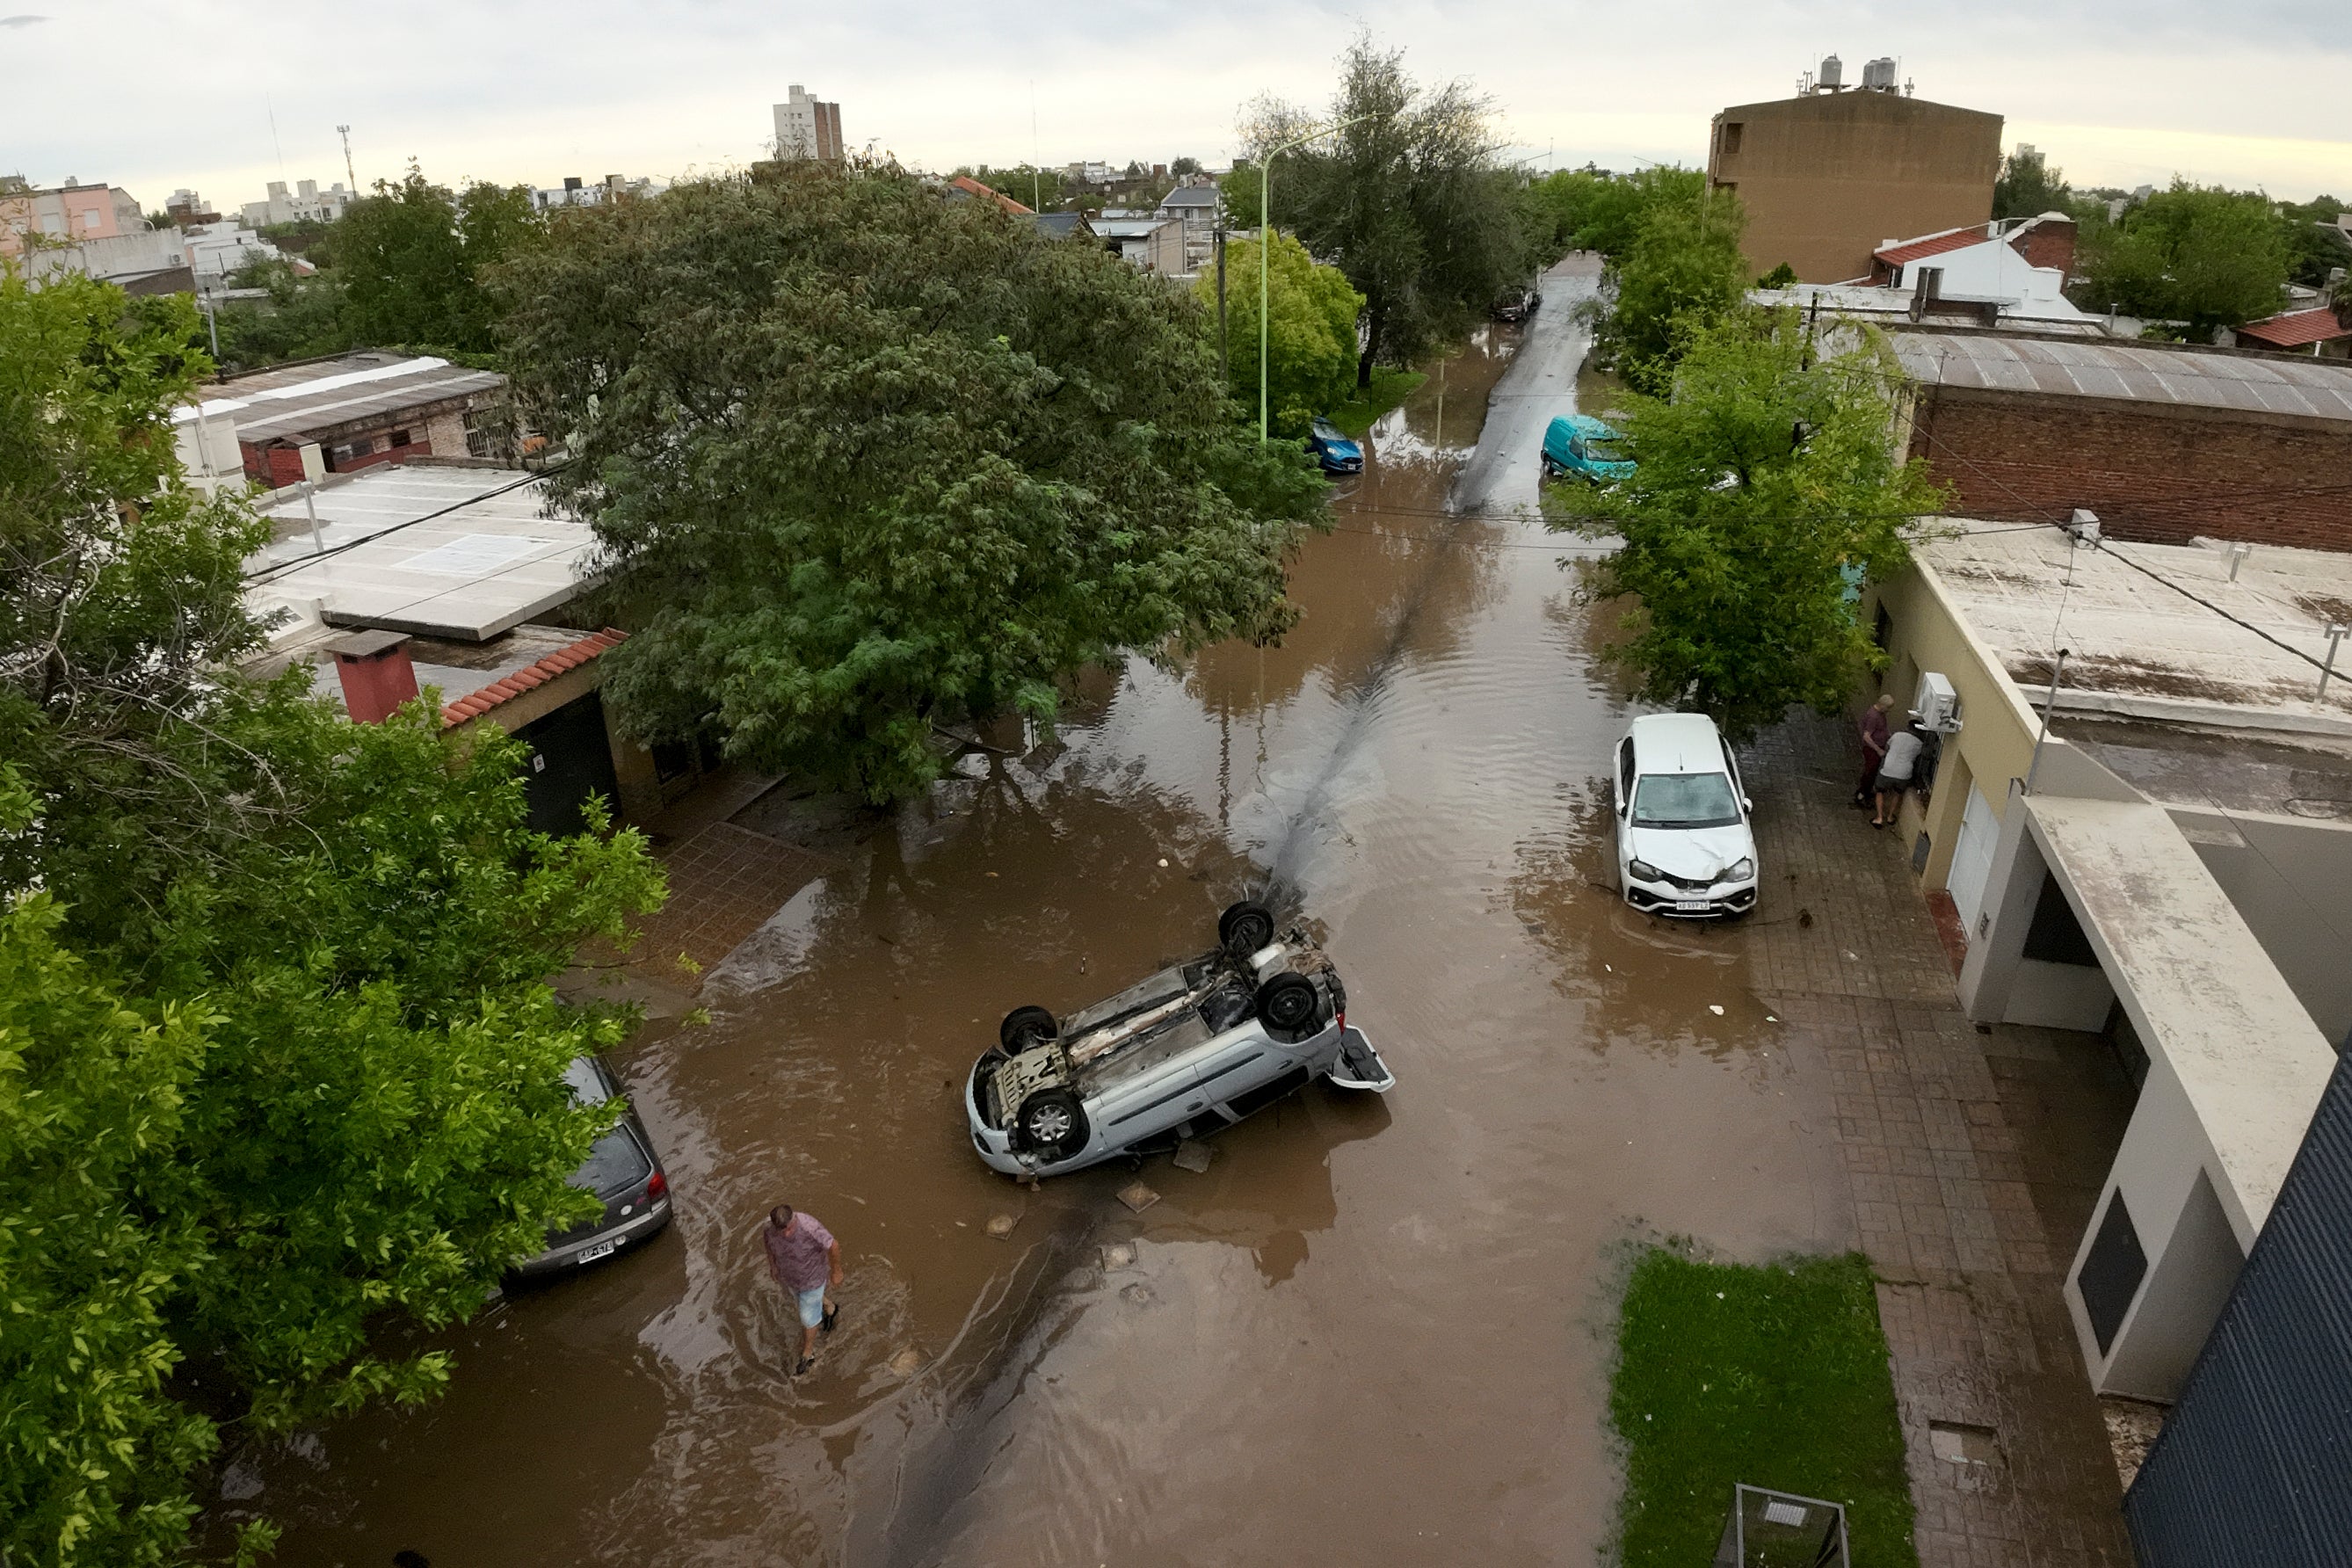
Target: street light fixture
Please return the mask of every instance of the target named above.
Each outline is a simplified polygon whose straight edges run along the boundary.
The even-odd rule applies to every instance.
[[[1261,444],[1271,438],[1268,408],[1270,234],[1270,190],[1273,162],[1279,153],[1376,117],[1362,114],[1311,132],[1269,149],[1261,160],[1261,221],[1258,237],[1261,253],[1261,300],[1260,321],[1261,351],[1260,403]]]

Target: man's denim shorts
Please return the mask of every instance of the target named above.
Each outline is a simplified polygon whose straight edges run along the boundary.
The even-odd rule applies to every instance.
[[[822,1325],[826,1286],[820,1286],[795,1293],[800,1319],[803,1327],[813,1329]]]

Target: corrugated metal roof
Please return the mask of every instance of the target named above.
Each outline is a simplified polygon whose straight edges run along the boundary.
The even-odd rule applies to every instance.
[[[2291,348],[2352,336],[2352,329],[2340,322],[2332,309],[2323,307],[2282,313],[2236,329],[2241,338],[2253,338],[2267,344]]]
[[[2318,361],[2300,363],[2158,346],[2088,340],[2051,341],[1927,331],[1895,331],[1891,345],[1909,374],[1924,384],[2218,408],[2352,422],[2352,363]]]
[[[494,390],[505,382],[499,374],[444,364],[423,369],[413,374],[383,378],[309,394],[297,394],[257,403],[236,413],[238,440],[252,443],[299,436]]]

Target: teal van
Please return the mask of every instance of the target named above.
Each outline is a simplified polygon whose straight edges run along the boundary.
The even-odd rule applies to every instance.
[[[1572,415],[1552,418],[1547,429],[1541,450],[1542,468],[1547,479],[1574,474],[1596,484],[1625,479],[1634,473],[1635,464],[1616,456],[1619,434],[1601,420],[1583,415]]]

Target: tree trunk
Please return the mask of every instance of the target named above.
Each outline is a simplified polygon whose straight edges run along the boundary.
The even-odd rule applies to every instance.
[[[1357,386],[1360,392],[1370,389],[1376,357],[1382,337],[1382,315],[1376,308],[1369,315],[1365,345],[1359,358]]]

